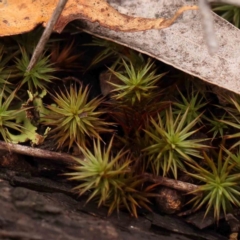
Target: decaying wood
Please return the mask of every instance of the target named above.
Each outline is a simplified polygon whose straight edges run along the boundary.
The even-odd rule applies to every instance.
[[[96,203],[89,203],[85,205],[85,197],[75,198],[67,193],[64,194],[65,188],[62,182],[53,181],[42,178],[26,177],[16,176],[20,173],[12,174],[4,173],[0,167],[1,174],[0,175],[0,239],[12,239],[42,240],[46,239],[51,240],[95,240],[96,238],[100,240],[143,240],[147,239],[152,240],[187,240],[185,234],[196,238],[201,236],[203,240],[225,240],[225,238],[208,231],[204,232],[196,230],[189,225],[187,227],[183,220],[177,219],[173,216],[164,216],[153,213],[140,215],[138,219],[132,218],[128,213],[124,212],[115,213],[107,218],[107,208],[97,208]],[[165,232],[172,232],[168,235],[163,235],[151,232],[152,225],[155,229],[165,227]],[[184,235],[178,235],[174,233],[180,233]],[[48,186],[55,186],[50,189]]]

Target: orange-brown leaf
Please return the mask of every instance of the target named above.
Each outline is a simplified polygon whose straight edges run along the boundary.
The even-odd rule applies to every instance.
[[[117,31],[139,31],[151,29],[161,29],[170,26],[185,10],[196,10],[198,6],[184,6],[179,9],[172,18],[166,19],[161,18],[157,19],[152,19],[128,16],[120,13],[112,7],[104,0],[69,0],[64,9],[55,27],[55,31],[61,32],[68,23],[77,19],[84,19],[93,22],[99,22],[100,25]],[[59,0],[39,0],[35,1],[29,0],[22,1],[16,0],[4,0],[0,2],[0,36],[4,36],[18,34],[29,31],[39,24],[43,24],[45,26],[52,14]]]

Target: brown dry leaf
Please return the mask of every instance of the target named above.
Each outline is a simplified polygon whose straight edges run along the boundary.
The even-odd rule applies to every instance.
[[[197,0],[107,0],[69,0],[55,28],[56,31],[61,32],[65,25],[71,21],[77,19],[83,19],[81,29],[92,34],[118,43],[129,47],[144,53],[201,79],[215,85],[240,94],[240,49],[239,45],[240,31],[223,19],[213,13],[215,24],[215,29],[219,45],[218,52],[213,56],[209,55],[202,30],[201,21],[201,17],[198,11],[184,11],[196,9]],[[11,35],[29,31],[39,24],[46,24],[59,0],[25,0],[24,3],[18,0],[2,0],[0,3],[0,36]],[[165,29],[160,30],[139,31],[152,28]],[[112,30],[121,30],[126,32],[118,32]]]
[[[66,25],[70,22],[77,19],[84,19],[93,22],[97,22],[102,26],[118,31],[140,31],[150,29],[161,29],[170,26],[185,10],[196,10],[198,6],[184,6],[177,10],[173,17],[168,19],[162,18],[156,19],[152,19],[128,16],[120,13],[112,7],[104,0],[69,0],[60,17],[54,31],[61,32]],[[58,2],[57,0],[39,0],[35,1],[29,0],[22,1],[16,0],[4,0],[0,2],[0,36],[12,35],[30,31],[38,24],[42,24],[46,25],[46,23],[50,18]]]

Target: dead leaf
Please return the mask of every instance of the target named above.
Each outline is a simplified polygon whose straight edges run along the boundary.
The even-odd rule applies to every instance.
[[[68,4],[57,24],[55,28],[60,33],[66,25],[68,23],[76,19],[83,19],[87,20],[91,22],[98,22],[102,26],[117,31],[127,31],[125,32],[141,31],[151,29],[160,29],[165,28],[169,26],[185,11],[190,10],[195,10],[199,8],[195,5],[196,6],[184,6],[177,10],[173,17],[168,19],[160,18],[146,18],[129,16],[124,14],[119,13],[116,9],[111,6],[104,0],[74,0],[72,6]]]
[[[35,1],[29,0],[22,1],[16,0],[4,0],[0,2],[0,36],[14,35],[32,30],[36,25],[46,22],[50,17],[50,16],[58,2],[57,0],[48,0],[50,1],[40,0]]]
[[[97,22],[102,26],[118,31],[140,31],[150,29],[161,29],[170,26],[184,11],[191,10],[196,10],[198,6],[184,6],[177,10],[173,17],[168,19],[163,18],[155,19],[157,18],[152,19],[128,16],[120,13],[112,7],[104,0],[69,0],[60,17],[54,31],[61,32],[68,23],[77,19],[83,19],[92,22]],[[14,35],[32,30],[37,24],[46,24],[50,18],[58,2],[57,0],[39,0],[35,1],[29,0],[22,2],[18,0],[4,0],[0,2],[0,36]]]
[[[220,17],[213,13],[214,25],[219,48],[214,56],[209,55],[203,32],[202,31],[201,16],[199,11],[186,11],[174,24],[167,28],[160,30],[151,30],[140,32],[129,33],[112,31],[97,24],[86,21],[81,29],[91,34],[120,44],[131,48],[157,59],[185,72],[197,77],[207,82],[234,92],[240,94],[240,82],[239,78],[240,74],[240,30]],[[185,5],[189,4],[189,0],[182,0],[176,5],[176,0],[141,0],[127,1],[122,1],[110,0],[107,2],[120,12],[132,16],[139,16],[148,18],[172,16],[179,8],[181,4]],[[197,4],[197,0],[191,0],[191,4]]]
[[[67,23],[75,19],[81,19],[85,20],[83,30],[92,34],[118,43],[132,48],[173,66],[183,71],[215,85],[240,94],[240,83],[239,79],[240,73],[240,49],[239,45],[240,31],[232,25],[213,13],[216,33],[219,45],[219,50],[214,56],[210,56],[202,32],[201,17],[198,11],[190,11],[180,12],[189,9],[196,9],[197,0],[138,0],[130,1],[108,0],[112,7],[109,6],[105,0],[69,0],[55,28],[60,33]],[[56,0],[40,0],[34,1],[30,0],[26,0],[22,3],[18,0],[2,0],[0,3],[0,36],[12,35],[32,30],[38,24],[46,24],[50,17],[58,1]],[[132,33],[126,32],[117,32],[111,30],[134,31],[138,31],[146,29],[167,27],[178,18],[180,13],[181,19],[177,21],[170,27],[160,30],[152,30]],[[187,6],[190,1],[193,6]],[[188,8],[180,8],[185,5]],[[157,16],[162,18],[153,19]]]

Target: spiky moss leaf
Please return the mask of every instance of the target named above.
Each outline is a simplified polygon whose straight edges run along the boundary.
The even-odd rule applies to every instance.
[[[110,101],[105,104],[107,109],[108,109],[108,113],[123,130],[125,137],[130,137],[137,132],[141,131],[144,128],[149,125],[149,121],[150,117],[154,118],[159,113],[164,110],[169,106],[170,102],[162,101],[161,100],[162,93],[152,93],[152,95],[142,103],[133,107],[121,101]]]
[[[9,80],[14,72],[15,72],[13,68],[14,67],[7,66],[7,65],[12,58],[16,55],[16,52],[12,53],[8,53],[4,47],[4,46],[0,44],[0,90],[1,92],[4,88],[4,99],[9,94],[12,92],[11,86],[11,82],[9,82]]]
[[[52,48],[51,51],[51,55],[50,53],[51,58],[50,58],[55,67],[58,71],[63,71],[75,69],[81,70],[83,68],[82,67],[79,63],[79,59],[82,54],[75,54],[74,56],[74,39],[70,44],[64,45],[64,47],[62,50],[59,42],[54,43]]]
[[[133,65],[137,68],[142,65],[146,63],[142,54],[132,49],[123,46],[113,42],[98,38],[94,37],[91,44],[85,44],[85,46],[94,46],[103,48],[103,50],[98,53],[93,59],[91,63],[89,65],[86,71],[92,67],[97,65],[105,60],[110,60],[111,62],[111,69],[113,70],[120,69],[122,64],[121,63],[121,59],[132,62]]]
[[[30,71],[26,71],[30,61],[30,59],[29,55],[23,47],[20,47],[20,48],[22,55],[22,59],[16,58],[16,66],[19,71],[19,72],[18,76],[22,78],[21,82],[21,86],[25,84],[27,84],[28,88],[31,92],[34,92],[39,89],[43,89],[47,88],[47,85],[52,82],[53,79],[58,79],[52,74],[56,71],[52,64],[49,63],[49,56],[47,57],[41,56],[37,62]]]
[[[230,164],[234,164],[235,165],[233,171],[236,171],[234,172],[239,173],[240,169],[240,146],[238,146],[238,148],[233,150],[232,148],[231,151],[227,149],[223,146],[222,147],[223,151],[226,153],[229,158],[229,162]]]
[[[222,108],[228,113],[229,113],[226,120],[228,120],[232,122],[237,123],[239,122],[240,112],[240,96],[236,94],[232,94],[232,96],[224,96],[226,95],[221,96],[224,100],[226,102],[225,106],[217,106],[221,108]]]
[[[127,209],[129,213],[133,216],[137,218],[138,216],[137,211],[139,208],[143,208],[151,212],[151,208],[149,207],[150,203],[151,205],[150,198],[155,197],[158,195],[152,192],[153,190],[158,184],[154,184],[149,186],[150,187],[144,187],[145,180],[142,176],[138,176],[130,172],[131,173],[127,173],[121,174],[121,183],[120,187],[113,187],[109,195],[109,199],[107,199],[107,201],[105,205],[109,207],[108,215],[110,215],[116,209],[118,213],[121,208]]]
[[[212,118],[210,119],[211,118],[204,117],[204,119],[208,121],[208,122],[211,127],[211,128],[208,132],[208,133],[212,133],[213,134],[212,139],[212,140],[219,136],[223,138],[224,134],[224,130],[225,131],[230,128],[228,126],[226,123],[222,122],[220,122],[226,118],[226,113],[222,115],[223,116],[219,119],[211,113]]]
[[[42,26],[38,26],[40,27],[37,27],[31,31],[21,34],[10,36],[7,43],[7,47],[12,49],[15,50],[19,50],[19,45],[23,47],[26,51],[27,53],[31,55],[36,47],[43,33],[44,29]],[[56,37],[53,35],[52,35],[44,47],[44,49],[48,51],[52,46],[52,42],[53,43],[64,40],[62,37]],[[13,40],[14,40],[14,42],[10,41]]]
[[[230,163],[230,154],[224,159],[222,151],[224,150],[221,146],[216,160],[211,157],[204,151],[203,154],[206,166],[202,167],[196,163],[187,163],[195,173],[188,173],[191,177],[198,179],[205,184],[190,193],[194,193],[196,196],[191,199],[189,203],[194,202],[194,207],[196,210],[200,208],[205,205],[207,205],[207,208],[204,217],[209,213],[210,209],[214,209],[214,218],[218,223],[221,210],[226,216],[226,213],[232,210],[233,205],[239,207],[240,207],[240,203],[239,199],[240,195],[240,185],[239,187],[240,173],[232,173],[236,163]]]
[[[209,147],[205,145],[200,143],[207,139],[189,139],[192,135],[198,131],[199,129],[193,130],[198,121],[199,116],[187,125],[187,117],[189,109],[186,110],[184,114],[180,113],[176,118],[173,113],[171,106],[166,110],[165,119],[159,114],[157,120],[151,118],[151,124],[150,129],[144,131],[152,138],[153,143],[149,146],[142,150],[149,155],[149,162],[151,166],[154,173],[158,175],[161,169],[163,172],[163,176],[167,175],[171,171],[177,180],[177,175],[178,169],[185,170],[184,162],[194,162],[193,157],[202,158],[200,151],[201,150]]]
[[[6,73],[6,63],[9,61],[5,58],[4,57],[4,46],[2,45],[0,45],[0,84],[4,86],[4,85],[9,84],[7,81],[8,77],[9,78],[10,73],[8,70]]]
[[[94,46],[101,47],[104,49],[98,53],[93,59],[91,63],[89,65],[87,69],[87,70],[98,64],[106,59],[111,58],[111,57],[115,58],[115,63],[112,65],[116,65],[117,62],[119,62],[121,57],[124,57],[123,51],[127,48],[123,46],[110,41],[94,37],[91,44],[84,44],[87,46]]]
[[[0,93],[0,134],[6,142],[11,142],[12,140],[9,130],[14,130],[20,133],[22,130],[22,126],[19,124],[15,122],[17,117],[20,113],[24,112],[25,110],[24,108],[20,109],[13,109],[11,104],[14,99],[15,98],[17,89],[11,93],[8,97],[4,99],[3,97],[4,95],[4,89],[2,89]]]
[[[233,119],[227,120],[219,120],[220,122],[237,129],[240,130],[240,122],[239,118],[240,110],[240,104],[237,98],[230,98],[230,100],[233,105],[235,109],[233,110],[232,108],[229,112],[229,108],[226,109],[231,117]],[[226,139],[239,138],[240,136],[240,132],[235,133],[231,134],[223,137]],[[237,147],[235,146],[240,145],[240,141],[239,139],[232,147],[232,148]]]
[[[147,98],[151,97],[152,91],[157,88],[156,84],[166,73],[156,75],[156,70],[153,69],[154,62],[149,61],[141,67],[136,70],[130,60],[129,66],[126,61],[122,59],[124,68],[123,74],[112,69],[108,69],[123,83],[119,84],[111,82],[108,83],[114,87],[112,91],[113,95],[112,97],[116,100],[120,100],[129,103],[133,106],[136,102],[140,102]]]
[[[149,209],[148,205],[149,201],[147,197],[151,197],[155,194],[150,193],[151,189],[155,186],[151,186],[144,189],[142,187],[144,179],[134,175],[131,171],[131,164],[132,162],[130,156],[127,151],[120,150],[116,155],[113,155],[111,151],[113,142],[113,138],[112,138],[107,148],[102,147],[99,139],[93,143],[93,152],[88,149],[80,148],[84,156],[84,159],[76,158],[77,166],[73,168],[73,172],[64,174],[70,178],[67,179],[71,180],[80,181],[80,185],[76,186],[73,190],[79,194],[80,196],[90,190],[91,192],[87,202],[94,199],[98,202],[98,206],[105,205],[109,207],[108,213],[111,214],[114,210],[118,210],[123,207],[127,209],[133,216],[137,217],[137,208],[142,207]]]
[[[27,32],[27,33],[11,36],[11,38],[18,44],[12,44],[13,46],[11,47],[16,47],[17,49],[18,45],[22,45],[28,54],[32,54],[38,42],[42,35],[44,29],[42,27],[38,27],[32,31]],[[45,48],[46,50],[46,47]]]
[[[87,202],[94,198],[98,198],[98,204],[99,206],[103,204],[109,196],[109,192],[113,186],[118,186],[121,184],[121,180],[118,176],[122,173],[129,172],[129,167],[131,162],[128,156],[126,151],[120,150],[116,156],[113,156],[111,152],[113,138],[112,138],[107,148],[101,148],[100,140],[94,141],[93,144],[94,148],[92,153],[89,149],[85,149],[79,146],[84,156],[84,159],[74,158],[79,166],[73,168],[74,172],[65,174],[70,177],[69,180],[75,180],[83,182],[72,190],[79,192],[80,196],[90,190],[92,190],[92,192],[87,201]],[[124,163],[120,164],[121,159],[124,158]]]
[[[235,25],[238,29],[240,26],[240,7],[235,6],[227,4],[219,3],[214,3],[216,4],[212,4],[212,10],[228,21]]]
[[[112,132],[109,128],[110,124],[99,117],[104,113],[98,110],[98,108],[103,102],[103,98],[95,98],[88,102],[89,88],[81,86],[78,90],[76,85],[71,87],[69,92],[65,87],[65,91],[56,92],[52,97],[56,105],[50,105],[47,107],[51,112],[50,114],[42,119],[42,123],[53,128],[51,132],[52,133],[52,137],[56,142],[58,146],[56,147],[61,147],[68,146],[68,149],[72,147],[73,143],[76,143],[82,147],[86,147],[87,137],[100,139],[99,133],[108,132]]]
[[[106,107],[108,114],[121,129],[122,134],[116,136],[119,141],[115,141],[114,145],[118,144],[117,148],[118,147],[125,147],[130,150],[132,156],[136,158],[134,169],[140,173],[147,169],[147,160],[146,152],[142,152],[142,149],[150,145],[149,141],[153,140],[142,130],[148,128],[151,117],[155,118],[159,112],[163,111],[169,106],[170,102],[161,101],[162,95],[161,93],[152,93],[151,98],[146,99],[143,103],[133,106],[135,107],[130,106],[123,102],[119,101],[110,101],[106,103]]]
[[[204,96],[199,96],[200,93],[198,92],[191,91],[191,93],[187,95],[187,97],[186,98],[180,90],[179,92],[181,99],[176,102],[173,103],[174,107],[175,106],[174,110],[174,114],[178,114],[184,112],[188,109],[188,115],[186,120],[187,124],[191,122],[195,119],[197,118],[201,121],[200,117],[199,119],[200,111],[202,111],[202,108],[207,105],[207,103],[204,98]]]

